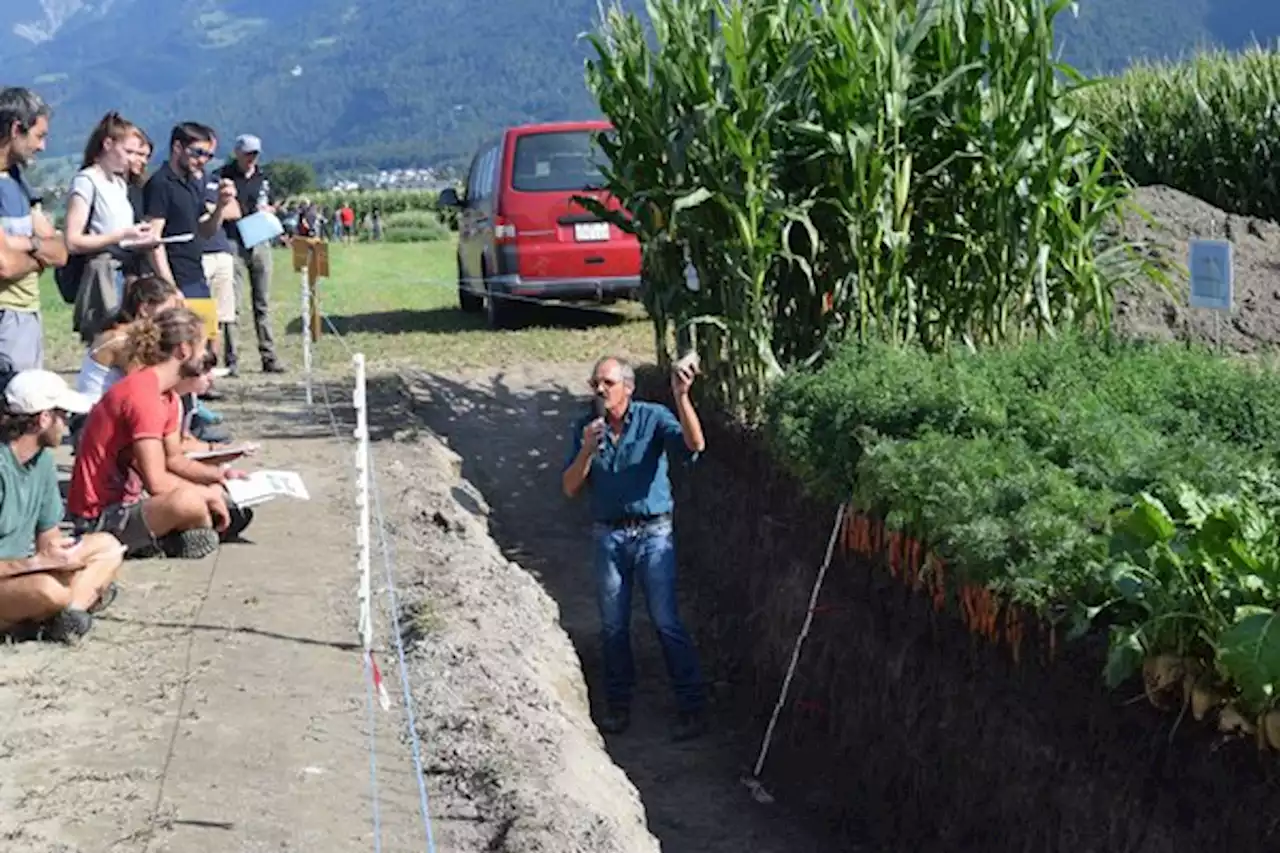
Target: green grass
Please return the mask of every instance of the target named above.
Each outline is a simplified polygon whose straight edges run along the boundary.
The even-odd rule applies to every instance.
[[[619,353],[641,360],[653,359],[652,328],[640,306],[630,303],[611,306],[531,306],[526,328],[495,333],[485,329],[483,315],[465,315],[457,307],[455,243],[451,240],[430,243],[330,245],[331,277],[319,283],[321,307],[353,351],[364,352],[371,367],[415,366],[430,370],[468,367],[507,366],[532,362],[570,362],[590,360],[604,353]],[[290,253],[277,251],[272,287],[272,311],[279,355],[294,368],[302,367],[300,276],[292,270]],[[47,361],[54,370],[77,370],[84,351],[71,329],[71,314],[49,276],[42,286]],[[350,358],[327,324],[314,354],[316,370],[346,371]],[[252,371],[257,365],[251,313],[243,302],[239,332],[242,367]]]

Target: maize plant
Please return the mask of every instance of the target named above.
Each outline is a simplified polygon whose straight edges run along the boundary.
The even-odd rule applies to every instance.
[[[670,337],[696,334],[705,370],[722,403],[750,418],[758,412],[771,380],[792,365],[813,363],[847,340],[883,340],[941,350],[956,342],[975,347],[1110,319],[1113,285],[1143,269],[1127,246],[1107,243],[1113,219],[1127,202],[1129,184],[1113,169],[1104,141],[1074,112],[1080,77],[1054,60],[1052,21],[1069,0],[648,0],[648,27],[617,7],[603,12],[586,70],[587,83],[616,130],[603,139],[607,187],[629,212],[609,217],[638,236],[660,360],[669,359]],[[685,287],[688,262],[698,272],[698,288]]]
[[[1280,54],[1255,47],[1240,54],[1204,53],[1181,65],[1141,64],[1112,80],[1078,93],[1080,108],[1114,141],[1116,160],[1138,184],[1164,184],[1185,191],[1229,212],[1275,219],[1280,200]]]

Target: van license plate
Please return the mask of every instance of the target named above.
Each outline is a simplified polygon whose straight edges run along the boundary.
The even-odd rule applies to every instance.
[[[609,224],[605,222],[592,222],[588,223],[575,223],[574,228],[575,240],[579,242],[595,242],[606,241],[610,238]]]

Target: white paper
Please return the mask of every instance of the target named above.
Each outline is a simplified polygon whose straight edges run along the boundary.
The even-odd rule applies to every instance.
[[[308,501],[310,497],[301,477],[297,472],[287,471],[256,471],[244,479],[227,480],[226,488],[233,501],[241,507],[253,506],[283,496]]]
[[[284,233],[283,226],[275,215],[266,211],[260,211],[244,217],[236,222],[242,245],[246,248],[250,248],[279,236]]]
[[[186,233],[144,241],[122,240],[118,245],[123,249],[128,249],[137,246],[149,246],[155,244],[167,244],[184,243],[192,241],[195,236],[193,233]]]

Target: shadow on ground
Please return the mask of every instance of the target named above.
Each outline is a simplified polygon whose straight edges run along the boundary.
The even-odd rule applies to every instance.
[[[451,334],[483,330],[487,329],[484,314],[467,314],[456,308],[434,308],[419,310],[404,309],[349,315],[329,316],[328,321],[343,336],[357,333],[394,335],[414,333]],[[541,327],[574,330],[619,326],[632,320],[624,314],[601,305],[528,304],[523,307],[516,323],[517,328]],[[301,320],[294,317],[286,326],[287,334],[300,334]],[[326,323],[323,331],[326,335],[332,331]]]
[[[595,707],[600,663],[588,516],[584,500],[570,502],[560,494],[560,470],[568,452],[568,428],[586,402],[565,387],[588,368],[559,368],[559,380],[531,382],[528,370],[470,380],[457,380],[420,372],[405,377],[417,417],[443,437],[463,459],[463,473],[492,505],[492,532],[506,554],[536,576],[560,606],[561,623],[577,648]],[[712,709],[717,722],[711,735],[686,745],[670,743],[668,726],[674,710],[660,651],[642,605],[638,604],[633,624],[638,680],[631,732],[606,741],[611,758],[627,773],[643,797],[651,830],[669,853],[724,853],[746,850],[761,852],[847,850],[817,836],[803,818],[780,807],[756,805],[738,779],[753,758],[759,732],[729,729],[724,709]],[[404,427],[403,414],[391,408],[370,407],[380,425],[390,417]],[[394,432],[394,425],[378,426],[382,435]]]

